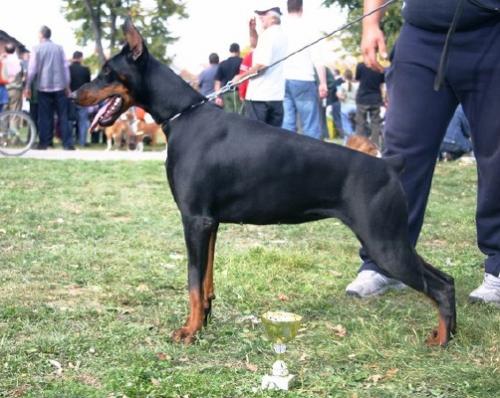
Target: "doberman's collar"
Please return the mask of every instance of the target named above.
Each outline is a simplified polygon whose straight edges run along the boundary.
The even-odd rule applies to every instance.
[[[189,112],[194,109],[210,101],[208,100],[210,99],[205,98],[199,102],[190,105],[171,117],[166,121],[161,124],[162,129],[165,131],[168,129],[169,124],[173,121],[180,117],[184,114]]]

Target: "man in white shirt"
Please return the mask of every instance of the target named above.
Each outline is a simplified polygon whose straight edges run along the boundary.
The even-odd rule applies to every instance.
[[[284,66],[285,82],[284,115],[283,128],[292,131],[297,132],[297,114],[299,117],[304,134],[317,139],[321,138],[322,130],[320,122],[320,106],[319,99],[325,98],[328,94],[326,78],[326,70],[317,46],[313,46],[305,49],[287,59]],[[288,55],[316,40],[311,34],[314,30],[309,27],[302,17],[303,11],[303,0],[287,0],[288,16],[284,25],[284,30],[288,39]],[[317,73],[319,84],[316,83],[315,68]]]
[[[274,126],[281,127],[283,119],[283,103],[285,88],[285,82],[283,72],[283,63],[280,63],[268,69],[261,75],[249,81],[244,108],[244,112],[247,117],[256,120],[260,120]],[[247,73],[240,75],[239,79],[262,69],[273,64],[287,55],[287,39],[281,27],[281,12],[279,7],[274,7],[264,10],[256,10],[255,12],[259,17],[263,32],[259,35],[258,42],[253,54],[253,66],[249,69]]]

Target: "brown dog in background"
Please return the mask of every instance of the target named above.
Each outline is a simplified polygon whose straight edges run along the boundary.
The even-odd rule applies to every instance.
[[[354,134],[349,136],[346,142],[345,146],[352,149],[362,152],[375,157],[381,157],[381,152],[378,146],[374,143],[367,137],[359,135]]]
[[[148,137],[149,141],[151,145],[156,145],[160,135],[164,135],[163,131],[160,125],[153,122],[149,123],[144,120],[139,119],[137,123],[137,135],[143,135],[143,141],[145,137]]]
[[[132,128],[132,124],[134,123],[134,117],[133,112],[129,111],[117,120],[116,120],[114,124],[104,129],[104,133],[106,137],[107,148],[105,149],[108,151],[112,149],[120,149],[124,143],[126,148],[129,149],[130,144],[134,135],[135,135]]]

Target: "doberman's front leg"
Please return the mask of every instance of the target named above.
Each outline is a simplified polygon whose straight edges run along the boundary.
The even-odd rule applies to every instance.
[[[204,302],[204,279],[207,273],[207,268],[209,257],[209,249],[211,237],[217,227],[217,223],[212,219],[207,217],[189,216],[184,216],[183,220],[185,237],[188,255],[188,278],[189,300],[190,307],[188,317],[184,326],[174,331],[172,337],[174,341],[188,344],[193,341],[197,333],[202,327],[205,315]]]

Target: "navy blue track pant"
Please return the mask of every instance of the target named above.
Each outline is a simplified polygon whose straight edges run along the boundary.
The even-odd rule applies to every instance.
[[[500,275],[500,19],[471,31],[456,32],[452,38],[444,83],[438,93],[432,89],[446,34],[426,31],[405,23],[396,44],[391,65],[386,76],[389,101],[385,129],[385,157],[400,153],[406,159],[406,168],[400,177],[407,195],[409,208],[409,230],[412,243],[416,244],[423,223],[424,215],[440,145],[457,104],[461,102],[471,126],[473,146],[478,168],[478,185],[476,222],[478,247],[486,256],[485,271],[496,276]],[[361,250],[364,261],[362,270],[371,269],[383,273]]]

